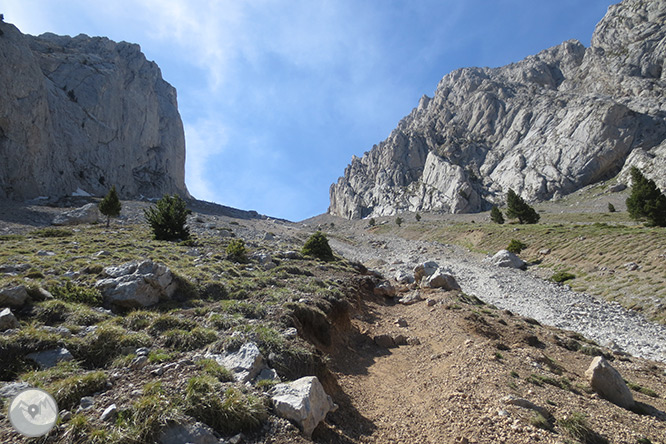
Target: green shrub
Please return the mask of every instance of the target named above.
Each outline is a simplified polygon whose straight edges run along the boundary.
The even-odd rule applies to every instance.
[[[631,167],[632,187],[630,196],[626,200],[627,209],[631,217],[636,220],[647,220],[647,224],[651,226],[666,226],[666,196],[662,194],[654,181],[645,177],[637,167]]]
[[[100,213],[107,217],[107,228],[110,224],[110,219],[113,217],[117,217],[120,215],[121,207],[121,203],[118,197],[115,186],[113,186],[101,202],[99,202],[98,206]]]
[[[396,224],[400,227],[403,222],[403,219],[401,217],[397,217],[395,221]]]
[[[507,248],[507,251],[512,252],[510,253],[518,254],[528,246],[524,243],[518,240],[514,239],[512,239],[509,244]]]
[[[562,271],[555,273],[550,277],[550,280],[557,283],[561,283],[566,281],[569,280],[575,279],[576,276],[570,273]]]
[[[204,373],[211,376],[215,378],[221,382],[232,382],[235,380],[233,374],[229,370],[222,366],[216,361],[213,359],[204,359],[197,362],[198,367],[202,369]]]
[[[499,224],[504,224],[505,220],[501,211],[497,206],[493,206],[490,213],[490,217],[492,222]]]
[[[44,229],[39,229],[32,232],[31,234],[35,236],[43,238],[58,237],[68,237],[74,234],[73,230],[69,229],[57,228],[42,228]]]
[[[418,223],[421,219],[422,218],[419,213],[416,213],[415,218]]]
[[[371,218],[368,223],[370,227],[374,227],[376,224],[376,220],[373,218]]]
[[[538,222],[541,216],[519,196],[510,188],[507,194],[507,209],[506,211],[507,217],[518,220],[520,224],[534,224]]]
[[[233,239],[229,244],[226,249],[227,258],[233,261],[241,263],[246,263],[248,259],[247,258],[247,253],[245,243],[242,239]]]
[[[612,213],[616,212],[616,209],[613,204],[609,202],[608,205],[608,210],[611,214]]]
[[[57,299],[69,302],[81,303],[93,306],[101,306],[103,299],[101,293],[96,288],[89,288],[77,285],[68,280],[64,282],[64,284],[53,285],[48,288],[49,292]]]
[[[325,261],[332,261],[334,258],[332,250],[325,235],[321,232],[317,231],[308,238],[301,251],[303,255],[315,257]]]
[[[177,195],[165,195],[152,207],[144,211],[144,215],[147,222],[151,227],[155,239],[171,241],[176,240],[184,240],[188,239],[190,235],[189,230],[186,226],[187,217],[191,212],[186,207],[185,201]]]
[[[188,351],[198,349],[217,340],[218,338],[216,332],[213,330],[200,327],[196,327],[190,331],[179,329],[175,329],[164,332],[165,344],[170,347],[180,351]]]
[[[186,388],[185,403],[185,413],[206,424],[222,434],[228,435],[255,430],[267,419],[267,409],[263,402],[255,396],[243,394],[239,389],[232,387],[225,390],[223,396],[218,395],[222,389],[221,384],[211,376],[205,375],[204,376],[194,377],[189,380]]]
[[[135,333],[129,332],[118,326],[110,325],[101,325],[95,332],[90,334],[81,340],[71,342],[71,348],[72,354],[78,359],[82,360],[88,365],[94,367],[104,367],[115,358],[120,355],[123,348],[128,347],[137,348],[150,346],[153,342],[151,338],[144,333]]]

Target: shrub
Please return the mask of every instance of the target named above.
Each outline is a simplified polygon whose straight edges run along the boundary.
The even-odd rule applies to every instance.
[[[53,296],[54,298],[68,302],[76,302],[94,306],[98,306],[102,304],[103,299],[101,294],[98,289],[79,286],[68,280],[63,284],[49,286],[49,291]]]
[[[373,218],[372,217],[369,221],[369,225],[370,227],[374,227],[376,224],[376,220]]]
[[[44,229],[39,229],[32,232],[31,234],[41,238],[60,237],[68,237],[74,234],[73,230],[60,228],[42,228]]]
[[[518,254],[527,247],[527,244],[515,239],[512,239],[509,244],[507,248],[507,251],[512,252],[510,253]]]
[[[416,213],[415,218],[418,223],[421,219],[422,218],[419,213]]]
[[[247,262],[247,252],[244,241],[241,239],[233,239],[229,244],[226,249],[227,258],[236,262],[243,263]]]
[[[499,224],[504,224],[505,220],[501,211],[497,206],[493,206],[490,213],[490,217],[492,222]]]
[[[214,330],[198,327],[197,327],[189,331],[178,329],[167,330],[163,335],[165,339],[165,345],[180,351],[186,351],[195,350],[200,348],[217,340],[218,338],[216,333]]]
[[[576,276],[570,273],[561,271],[554,274],[550,277],[550,280],[557,283],[561,283],[566,281],[569,280],[575,279]]]
[[[645,177],[637,167],[631,167],[632,186],[631,193],[626,202],[628,212],[631,217],[636,220],[646,220],[648,226],[666,226],[666,198],[657,187],[654,181]]]
[[[325,261],[330,261],[334,259],[333,253],[331,248],[325,235],[319,231],[317,231],[309,237],[309,238],[305,243],[301,251],[303,255],[315,257]]]
[[[520,224],[533,224],[538,222],[541,216],[519,196],[510,188],[507,194],[507,208],[506,213],[509,218],[518,219]]]
[[[115,186],[113,186],[104,198],[98,205],[99,211],[107,217],[107,227],[109,227],[111,217],[117,217],[120,215],[121,207],[121,203],[118,197]]]
[[[613,204],[609,202],[608,205],[608,210],[611,214],[612,213],[616,212],[616,209]]]
[[[395,221],[396,224],[400,227],[403,222],[403,219],[401,217],[397,217]]]
[[[186,218],[191,212],[186,207],[185,201],[177,195],[165,195],[152,207],[144,211],[144,215],[153,232],[155,239],[160,240],[186,240],[190,237],[189,229],[186,225]]]

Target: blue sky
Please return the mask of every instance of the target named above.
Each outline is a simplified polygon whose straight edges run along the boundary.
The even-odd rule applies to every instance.
[[[6,21],[15,24],[22,32],[36,35],[46,32],[76,36],[81,33],[140,44],[147,58],[159,64],[164,78],[178,90],[179,109],[185,126],[187,150],[186,182],[191,194],[198,198],[296,221],[327,211],[329,186],[342,175],[353,154],[359,156],[387,137],[400,119],[409,113],[423,94],[432,96],[439,80],[454,69],[469,66],[502,66],[574,37],[588,47],[594,27],[613,0],[259,0],[115,0],[103,2],[86,0],[5,0],[0,7]]]

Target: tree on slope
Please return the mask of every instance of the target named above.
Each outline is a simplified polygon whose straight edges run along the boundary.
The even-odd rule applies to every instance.
[[[626,200],[627,209],[631,217],[636,220],[646,220],[648,226],[666,226],[666,197],[659,189],[654,181],[645,177],[637,167],[632,167],[630,171],[632,180],[632,187],[630,196]]]
[[[499,224],[504,224],[505,221],[503,215],[501,211],[497,206],[493,206],[490,213],[490,217],[493,222]]]
[[[121,203],[119,199],[114,184],[102,201],[98,205],[99,211],[107,217],[107,227],[111,226],[110,225],[110,219],[113,217],[117,217],[120,215],[121,207]]]
[[[507,194],[507,208],[506,213],[507,217],[518,220],[520,224],[534,224],[538,222],[541,216],[519,196],[510,188]]]

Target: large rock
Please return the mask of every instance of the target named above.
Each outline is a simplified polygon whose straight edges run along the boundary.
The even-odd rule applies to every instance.
[[[117,267],[107,267],[103,271],[109,278],[97,281],[95,287],[99,289],[104,298],[105,302],[116,306],[129,308],[150,306],[156,304],[160,299],[172,297],[177,288],[177,284],[172,273],[165,265],[156,263],[150,260],[145,260],[141,262],[136,261],[130,262]]]
[[[57,348],[33,353],[26,355],[27,358],[35,362],[43,369],[54,367],[59,362],[66,361],[70,361],[74,359],[71,353],[65,348],[61,347]]]
[[[19,322],[9,308],[4,308],[6,309],[0,310],[0,332],[10,329],[17,328],[20,326]]]
[[[431,276],[439,269],[439,265],[433,261],[428,261],[418,265],[414,269],[414,278],[417,283],[421,282],[422,278],[427,278]]]
[[[175,89],[162,79],[159,67],[145,58],[138,45],[125,42],[117,43],[103,37],[89,37],[82,34],[73,38],[48,33],[37,37],[22,34],[14,25],[0,21],[0,85],[0,176],[0,197],[22,200],[44,196],[55,197],[75,194],[104,196],[111,185],[115,185],[121,197],[159,197],[168,192],[188,196],[184,181],[185,144],[183,126],[178,112]]]
[[[526,263],[516,255],[506,250],[500,250],[490,259],[491,263],[499,267],[522,269],[526,268]]]
[[[97,204],[90,203],[79,208],[65,212],[55,217],[52,223],[54,225],[68,225],[89,224],[99,222],[100,218],[100,213]]]
[[[618,371],[612,367],[605,358],[601,356],[596,356],[585,373],[589,381],[591,386],[600,396],[617,405],[626,409],[631,409],[636,405],[631,392]]]
[[[449,291],[456,290],[460,290],[461,288],[455,279],[451,274],[441,270],[442,269],[436,269],[438,270],[422,282],[421,286],[431,288],[440,288]]]
[[[26,286],[22,285],[17,285],[19,286],[15,286],[0,288],[0,307],[21,308],[30,298]]]
[[[387,216],[403,211],[477,212],[503,202],[510,188],[529,201],[546,200],[566,194],[621,173],[620,180],[626,183],[630,165],[638,166],[666,190],[666,131],[664,91],[666,48],[666,1],[625,0],[611,8],[595,29],[589,49],[573,39],[512,64],[498,68],[463,68],[443,76],[432,98],[425,96],[388,137],[359,158],[354,156],[341,177],[330,189],[330,214],[351,218]]]
[[[263,369],[267,368],[263,356],[255,343],[250,342],[244,344],[237,352],[230,352],[223,355],[207,355],[208,358],[214,359],[221,365],[233,373],[234,377],[238,382],[245,383],[251,381],[261,373]]]
[[[327,395],[317,377],[312,376],[305,377],[289,383],[279,384],[274,387],[271,393],[271,398],[278,416],[294,421],[299,426],[306,437],[310,438],[317,425],[325,418],[328,413],[337,409],[337,406],[329,395]]]

